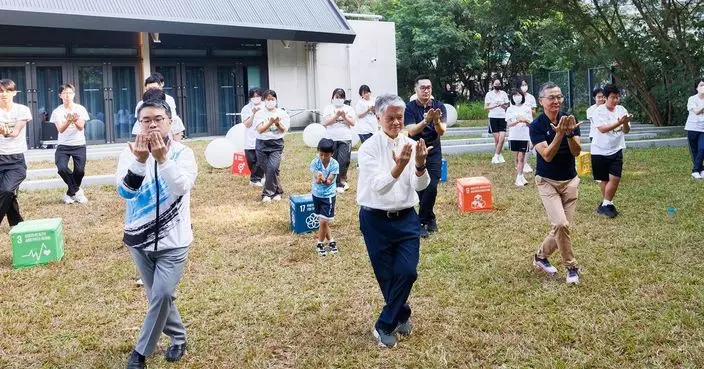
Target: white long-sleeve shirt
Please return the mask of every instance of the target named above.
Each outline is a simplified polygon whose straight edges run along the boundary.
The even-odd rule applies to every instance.
[[[399,134],[396,139],[392,139],[380,130],[362,144],[358,152],[359,170],[357,192],[357,202],[360,206],[389,211],[401,210],[415,206],[420,202],[416,191],[424,190],[430,184],[430,179],[427,169],[421,177],[416,176],[415,147],[415,141],[403,135]],[[392,155],[392,150],[398,157],[406,143],[411,143],[414,149],[410,160],[398,178],[394,178],[390,173],[396,164]]]
[[[190,193],[197,176],[197,164],[192,150],[179,142],[172,141],[167,160],[163,165],[158,165],[151,154],[145,163],[138,162],[128,147],[121,153],[116,174],[117,194],[126,200],[126,208],[123,241],[127,246],[151,251],[155,249],[160,250],[187,247],[194,241],[191,226],[190,201]],[[155,171],[158,176],[159,205],[158,240],[156,240],[157,219],[156,214],[157,190]]]

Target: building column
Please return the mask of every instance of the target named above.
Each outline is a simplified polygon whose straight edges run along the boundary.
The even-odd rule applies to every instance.
[[[141,32],[139,39],[140,42],[139,47],[140,75],[141,77],[140,82],[140,86],[144,85],[144,80],[151,74],[150,57],[150,37],[149,33],[145,32]]]

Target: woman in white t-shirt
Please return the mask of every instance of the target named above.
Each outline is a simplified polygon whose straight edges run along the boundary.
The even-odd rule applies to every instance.
[[[515,160],[516,176],[515,185],[520,187],[529,183],[524,176],[525,155],[528,150],[530,138],[529,127],[533,119],[532,114],[532,106],[528,105],[525,94],[518,90],[514,90],[511,94],[511,105],[506,111],[506,120],[508,127],[508,137],[510,150],[515,153]]]
[[[256,141],[257,162],[264,170],[266,180],[263,187],[262,198],[262,202],[267,203],[273,200],[280,201],[283,193],[283,189],[280,183],[280,164],[284,146],[283,136],[290,127],[290,118],[287,112],[277,106],[277,93],[273,90],[265,90],[262,95],[264,102],[264,109],[258,111],[254,116],[254,124],[257,128],[258,134]]]
[[[371,91],[368,85],[362,85],[359,89],[359,94],[361,98],[357,103],[355,107],[355,111],[357,115],[358,120],[355,126],[361,142],[362,143],[372,136],[378,129],[378,120],[375,113],[374,101],[371,97]]]
[[[63,103],[51,113],[50,121],[55,124],[58,132],[58,143],[55,153],[55,162],[58,173],[69,188],[63,198],[64,204],[83,203],[89,202],[80,186],[85,173],[85,168],[87,159],[86,148],[85,127],[86,121],[91,120],[87,111],[82,105],[74,103],[75,93],[75,87],[68,83],[59,87],[59,96]],[[68,166],[69,160],[73,160],[73,171]]]
[[[33,119],[28,107],[20,104],[14,103],[13,100],[17,93],[15,82],[9,79],[0,79],[0,173],[2,173],[2,181],[0,181],[0,222],[7,216],[8,223],[11,227],[23,221],[17,199],[17,190],[22,182],[26,177],[26,164],[24,154],[27,150],[26,135],[26,125]]]
[[[529,106],[532,110],[532,114],[535,115],[537,110],[537,102],[535,98],[532,94],[529,93],[529,85],[527,81],[525,80],[520,80],[517,87],[518,87],[525,97],[525,105]]]
[[[263,174],[263,168],[257,164],[256,141],[258,134],[257,127],[254,123],[254,115],[265,107],[262,101],[262,90],[259,88],[253,88],[249,90],[248,94],[250,102],[242,108],[240,116],[245,127],[245,148],[244,146],[245,155],[250,172],[250,185],[262,187]]]
[[[345,104],[345,91],[341,88],[337,88],[332,92],[331,104],[324,109],[323,116],[323,124],[326,128],[326,137],[334,141],[334,149],[333,158],[338,162],[340,167],[336,182],[338,193],[342,193],[349,188],[347,181],[347,172],[349,167],[351,154],[351,144],[354,133],[352,128],[355,124],[355,114],[354,109]]]
[[[700,179],[704,178],[704,170],[703,166],[704,158],[704,78],[700,78],[695,81],[695,86],[696,94],[690,97],[687,104],[688,116],[685,127],[687,134],[691,157],[693,162],[692,177],[696,179]]]
[[[491,161],[492,165],[506,162],[501,153],[503,148],[506,130],[505,112],[510,104],[507,93],[502,90],[502,82],[498,78],[493,80],[493,90],[488,92],[485,97],[485,103],[484,108],[488,111],[489,125],[489,132],[493,135],[495,143],[495,154]]]

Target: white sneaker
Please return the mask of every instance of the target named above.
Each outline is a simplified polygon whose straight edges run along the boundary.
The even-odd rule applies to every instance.
[[[521,181],[520,177],[516,177],[515,184],[515,186],[519,187],[523,187],[524,185],[525,184]]]
[[[704,177],[698,172],[692,172],[692,174],[691,174],[694,179],[701,179]]]
[[[345,182],[343,186],[343,188],[345,191],[349,189],[351,187],[348,185],[349,184]]]
[[[64,195],[63,198],[63,202],[66,204],[71,204],[75,203],[75,200],[71,197],[67,195]]]
[[[250,186],[263,187],[263,183],[261,181],[257,182],[254,182],[250,181]]]
[[[525,163],[523,169],[523,173],[529,173],[533,172],[533,170],[528,163]]]
[[[505,160],[502,154],[499,154],[498,157],[498,163],[505,163]]]
[[[704,171],[702,171],[701,173],[700,171],[700,175],[704,180]]]
[[[273,198],[274,201],[281,201],[282,199],[281,195],[275,195]]]
[[[496,155],[494,155],[491,161],[492,164],[498,164],[499,162],[498,156]]]
[[[272,200],[272,198],[267,196],[264,196],[262,199],[262,203],[270,203]]]
[[[137,286],[143,286],[144,284],[141,278],[140,278],[135,282]]]
[[[74,200],[79,203],[84,204],[88,202],[88,200],[85,195],[83,190],[81,189],[79,189],[73,197],[73,201]]]
[[[520,178],[521,182],[522,180],[523,185],[525,185],[529,184],[529,183],[523,175],[521,175]]]
[[[344,193],[345,191],[344,187],[337,187],[337,193],[340,194]]]

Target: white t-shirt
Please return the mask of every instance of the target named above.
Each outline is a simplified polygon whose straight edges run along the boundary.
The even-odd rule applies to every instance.
[[[605,133],[602,133],[596,128],[591,146],[591,155],[612,155],[626,147],[625,142],[625,136],[620,126],[616,129]],[[592,126],[599,127],[603,125],[609,125],[616,122],[622,117],[629,114],[623,106],[617,105],[612,112],[603,104],[594,111],[593,116]]]
[[[258,126],[266,121],[270,118],[279,117],[280,121],[287,130],[290,128],[290,117],[284,109],[276,108],[273,112],[265,108],[255,113],[253,125]],[[268,131],[262,133],[258,133],[257,140],[271,140],[283,138],[285,132],[280,132],[276,126],[272,124]]]
[[[378,120],[375,113],[370,111],[362,118],[357,118],[357,121],[355,125],[356,131],[359,134],[364,134],[375,133],[378,129]],[[355,106],[355,112],[361,113],[363,111],[374,105],[374,101],[370,99],[371,100],[360,99]]]
[[[684,130],[691,131],[704,132],[704,113],[700,114],[695,114],[694,111],[704,108],[704,100],[701,99],[696,95],[689,97],[687,105],[687,109],[689,113]]]
[[[531,122],[533,121],[531,107],[525,103],[522,106],[512,105],[507,109],[505,118],[507,123],[507,126],[514,121],[526,119]],[[508,139],[512,141],[530,141],[529,126],[524,123],[520,123],[514,126],[508,127]]]
[[[485,97],[485,104],[489,103],[491,105],[501,105],[510,103],[508,96],[506,92],[502,90],[498,91],[492,90],[487,93]],[[488,118],[505,118],[506,111],[503,107],[499,106],[489,110]]]
[[[326,137],[334,141],[348,141],[353,140],[354,133],[351,127],[342,118],[338,118],[334,123],[326,127]],[[343,109],[347,117],[353,121],[355,121],[355,112],[353,108],[344,104],[339,108],[335,107],[332,103],[324,109],[323,118],[325,121],[339,109]]]
[[[70,124],[63,133],[58,132],[58,145],[75,146],[81,146],[86,145],[85,130],[85,125],[83,130],[78,130],[74,124]],[[68,109],[62,104],[53,111],[49,120],[56,125],[61,122],[66,120],[67,115],[70,113],[77,113],[80,119],[86,122],[91,119],[87,111],[82,105],[74,103],[72,107]]]
[[[256,125],[252,121],[252,125],[247,129],[245,125],[245,145],[244,149],[249,150],[254,150],[256,147],[256,141],[258,134]],[[245,105],[241,111],[241,119],[243,123],[248,117],[253,116],[252,109],[256,106],[250,102],[246,105]],[[266,109],[263,102],[260,102],[260,104],[256,105],[259,109],[259,111]]]
[[[593,104],[593,105],[588,108],[586,112],[586,116],[587,118],[590,122],[590,130],[589,137],[592,138],[594,137],[597,130],[596,126],[593,121],[593,117],[594,113],[596,110],[600,105]]]
[[[7,155],[20,154],[27,151],[26,132],[27,130],[25,126],[16,137],[5,137],[0,134],[0,155]],[[13,102],[12,107],[9,111],[0,109],[0,124],[9,123],[9,127],[13,128],[16,121],[27,121],[27,125],[32,119],[31,110],[26,106]]]
[[[531,109],[536,109],[537,107],[537,103],[535,97],[531,94],[526,92],[525,94],[524,92],[525,97],[525,101],[524,105],[528,105]]]

